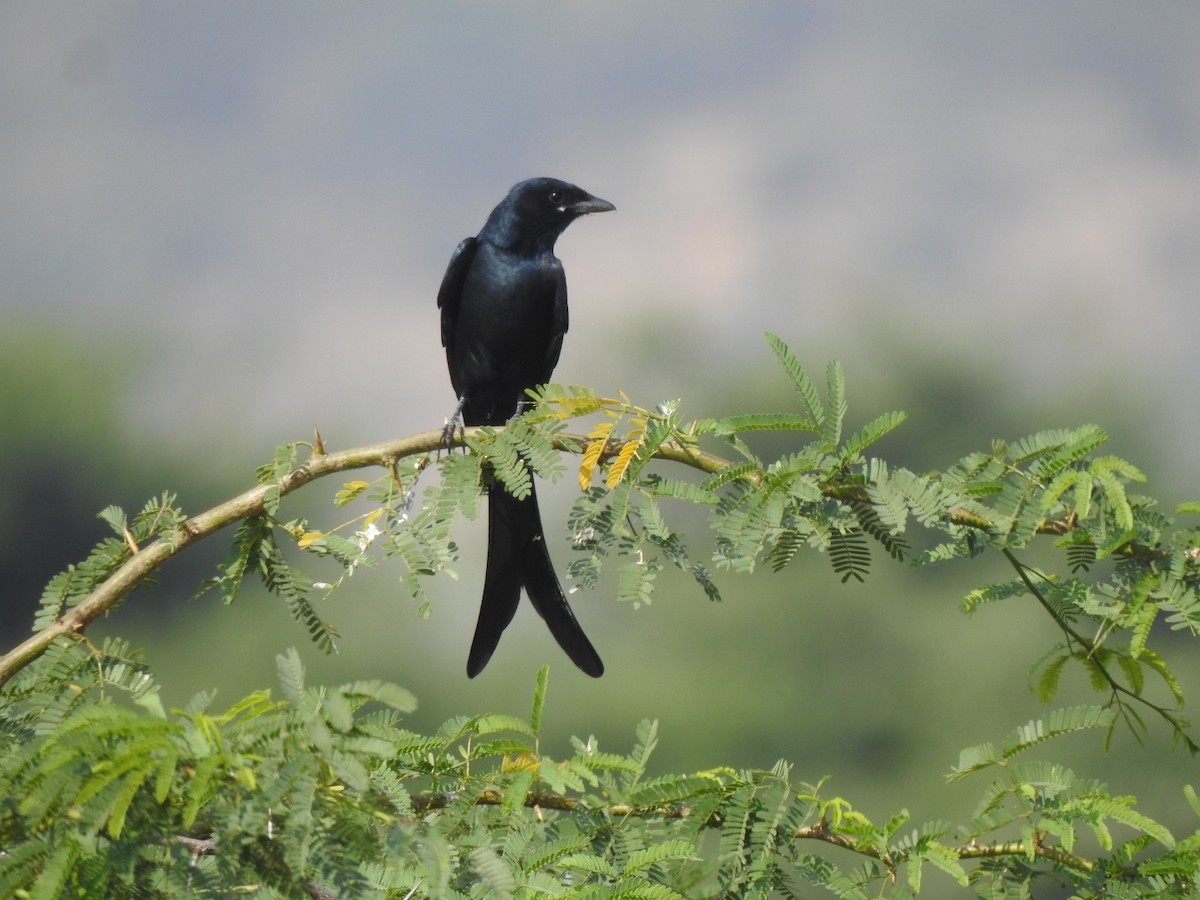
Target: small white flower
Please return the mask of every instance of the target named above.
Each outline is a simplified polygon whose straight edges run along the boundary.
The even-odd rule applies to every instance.
[[[363,530],[356,532],[360,551],[364,551],[382,532],[373,522]]]

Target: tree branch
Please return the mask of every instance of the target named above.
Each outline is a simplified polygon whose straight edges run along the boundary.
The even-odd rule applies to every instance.
[[[1120,683],[1104,664],[1098,652],[1099,643],[1091,640],[1074,628],[1063,614],[1058,611],[1030,577],[1030,568],[1018,560],[1010,550],[1004,548],[1003,554],[1016,571],[1028,592],[1034,596],[1066,637],[1067,648],[1076,658],[1089,659],[1110,688],[1112,703],[1121,708],[1126,704],[1118,695],[1123,695],[1133,702],[1139,703],[1156,713],[1170,725],[1176,736],[1184,741],[1192,753],[1197,752],[1197,745],[1185,732],[1187,724],[1165,707],[1151,701],[1140,693]],[[1082,652],[1072,650],[1071,643],[1078,645]]]
[[[339,472],[372,466],[391,467],[401,458],[421,453],[436,452],[442,445],[441,430],[426,432],[388,442],[331,453],[316,453],[306,462],[276,483],[258,485],[234,498],[186,520],[180,529],[138,550],[115,572],[61,617],[0,658],[0,687],[23,667],[41,655],[60,637],[77,637],[92,621],[108,612],[173,556],[185,548],[233,523],[265,512],[264,502],[269,492],[277,490],[280,497],[293,492],[311,481]]]
[[[685,819],[691,817],[692,809],[685,803],[643,809],[620,803],[601,807],[586,807],[580,799],[546,791],[530,791],[525,795],[524,806],[566,812],[584,808],[605,813],[618,818],[655,816],[671,819]],[[835,831],[823,821],[812,825],[796,827],[791,833],[792,841],[817,840],[888,864],[888,850],[873,843],[860,841],[856,836]],[[1023,841],[1010,841],[982,844],[972,843],[946,848],[960,860],[1011,857],[1026,859],[1030,857],[1030,847]],[[1082,873],[1091,874],[1096,870],[1097,862],[1053,846],[1049,846],[1035,840],[1031,856],[1047,860]],[[414,811],[422,813],[447,807],[456,798],[454,793],[436,792],[415,795],[411,798]],[[479,793],[474,802],[480,805],[498,805],[504,800],[502,791],[491,789]],[[720,827],[723,819],[715,813],[703,825],[707,828]]]
[[[314,480],[343,471],[376,466],[393,468],[400,459],[420,454],[435,453],[446,447],[443,431],[435,430],[368,446],[327,453],[319,440],[310,459],[275,482],[259,485],[230,500],[186,520],[181,527],[133,553],[120,568],[51,625],[39,631],[0,658],[0,687],[45,651],[59,638],[79,638],[91,622],[115,608],[125,597],[181,550],[233,523],[265,513],[265,500],[271,492],[284,497]],[[655,458],[686,465],[711,476],[736,464],[732,461],[678,442],[666,442],[653,453]],[[827,497],[845,502],[870,502],[864,487],[829,483],[821,488]],[[557,449],[579,455],[592,441],[584,435],[560,434],[553,439]],[[983,530],[990,529],[991,523],[966,510],[953,510],[948,517],[953,523]],[[1041,533],[1062,534],[1075,526],[1072,521],[1045,520],[1038,528]],[[619,454],[627,442],[615,439],[607,444],[601,458],[607,459]],[[478,435],[479,429],[471,428],[456,434],[450,444],[464,447],[466,438]],[[764,479],[763,472],[749,471],[739,477],[760,485]]]

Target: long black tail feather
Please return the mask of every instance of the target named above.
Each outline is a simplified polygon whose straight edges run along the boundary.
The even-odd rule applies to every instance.
[[[480,673],[493,655],[502,634],[514,616],[523,586],[535,609],[546,622],[553,636],[577,667],[592,677],[600,677],[604,670],[603,663],[573,613],[558,581],[546,546],[535,492],[523,500],[513,497],[498,483],[489,488],[489,528],[487,564],[480,613],[468,660],[467,673],[472,678]]]

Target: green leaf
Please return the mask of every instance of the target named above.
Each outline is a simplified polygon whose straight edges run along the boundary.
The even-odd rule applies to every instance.
[[[703,484],[702,489],[707,492],[714,492],[723,485],[751,475],[761,476],[761,466],[753,461],[728,466],[710,477]]]
[[[695,859],[695,849],[690,842],[682,840],[668,840],[637,851],[631,854],[622,872],[622,877],[628,877],[635,873],[667,860]]]
[[[960,606],[963,612],[974,613],[980,606],[1023,595],[1027,589],[1025,584],[1021,579],[999,584],[991,584],[971,590],[963,599]]]
[[[530,719],[530,729],[535,738],[540,735],[543,711],[548,688],[549,670],[549,665],[542,665],[537,672],[535,689],[533,697]]]
[[[560,859],[557,864],[563,868],[584,871],[601,877],[605,879],[611,879],[617,877],[617,870],[606,860],[594,854],[586,853],[573,853]]]
[[[119,506],[111,505],[104,509],[98,514],[98,518],[107,523],[118,536],[123,538],[127,532],[127,518],[125,512]]]
[[[1093,807],[1098,813],[1151,836],[1161,844],[1169,849],[1175,846],[1175,839],[1166,827],[1131,808],[1132,798],[1118,798],[1107,797],[1094,800]]]
[[[304,667],[297,650],[293,647],[275,657],[277,673],[285,698],[294,706],[299,706],[303,701],[305,676]]]
[[[864,426],[843,444],[840,451],[843,462],[848,463],[858,459],[866,448],[879,440],[888,433],[896,428],[906,420],[907,416],[904,412],[890,412],[881,415]]]
[[[832,449],[837,446],[841,438],[842,427],[847,410],[844,375],[840,363],[831,360],[827,366],[827,392],[826,415],[820,427],[820,433],[825,445]]]
[[[1051,702],[1056,694],[1062,672],[1068,661],[1073,657],[1068,653],[1062,653],[1044,668],[1038,682],[1037,690],[1039,702],[1046,704]]]
[[[486,888],[489,896],[503,896],[510,895],[516,883],[513,873],[498,854],[489,847],[477,847],[467,855],[467,863]]]
[[[1005,740],[1002,753],[1005,759],[1009,759],[1033,746],[1056,737],[1084,730],[1109,727],[1115,719],[1115,712],[1108,708],[1093,706],[1077,706],[1053,711],[1047,718],[1034,720],[1014,730]]]
[[[717,421],[714,431],[717,436],[726,436],[748,431],[808,431],[813,432],[817,430],[812,420],[804,416],[781,413],[760,413],[728,416]]]
[[[957,781],[979,770],[1000,764],[1001,756],[991,742],[960,750],[959,761],[947,778],[948,781]]]
[[[341,507],[346,505],[355,499],[371,485],[367,482],[362,480],[354,480],[343,484],[342,488],[338,490],[335,495],[334,502],[335,507]]]
[[[829,557],[835,572],[841,576],[843,584],[852,577],[863,583],[870,567],[871,557],[864,533],[858,529],[850,529],[843,531],[836,531],[830,536]]]
[[[799,360],[787,345],[775,334],[768,332],[763,336],[789,376],[794,386],[804,401],[808,418],[818,431],[824,424],[825,412],[815,385],[804,370]]]

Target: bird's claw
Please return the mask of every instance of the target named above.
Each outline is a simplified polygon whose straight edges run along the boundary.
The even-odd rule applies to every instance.
[[[458,420],[448,420],[442,429],[441,438],[441,448],[449,454],[454,449],[456,436],[461,437],[465,437],[465,430]]]
[[[441,436],[441,446],[448,454],[454,449],[456,434],[461,442],[465,441],[465,425],[462,415],[462,410],[466,399],[461,397],[454,412],[445,422]]]

